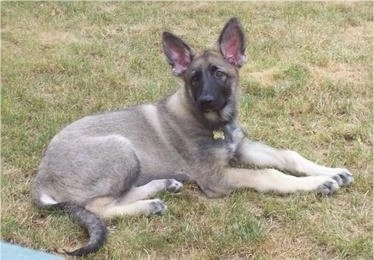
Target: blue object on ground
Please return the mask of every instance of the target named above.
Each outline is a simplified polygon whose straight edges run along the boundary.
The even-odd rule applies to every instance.
[[[1,241],[0,244],[0,256],[1,260],[60,260],[64,259],[64,257],[57,255],[55,255],[31,249],[8,243]]]

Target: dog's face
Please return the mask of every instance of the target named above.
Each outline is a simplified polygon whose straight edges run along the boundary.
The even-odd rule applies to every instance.
[[[238,90],[238,70],[244,63],[245,59],[244,50],[245,52],[244,35],[240,24],[237,19],[233,18],[225,25],[218,40],[219,47],[219,51],[207,50],[194,56],[190,47],[179,38],[170,33],[166,32],[163,35],[163,45],[164,51],[169,63],[172,67],[174,74],[184,79],[187,96],[194,109],[207,121],[211,124],[215,125],[229,122],[236,116],[236,94]]]

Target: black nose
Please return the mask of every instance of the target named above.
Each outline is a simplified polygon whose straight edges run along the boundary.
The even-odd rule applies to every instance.
[[[213,96],[209,95],[205,95],[201,97],[200,97],[198,101],[199,105],[202,110],[208,110],[213,108],[213,100],[214,102]]]

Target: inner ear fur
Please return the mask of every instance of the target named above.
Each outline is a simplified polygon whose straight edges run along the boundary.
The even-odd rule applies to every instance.
[[[191,48],[181,39],[173,34],[168,32],[163,32],[163,50],[169,64],[171,65],[173,73],[178,76],[181,76],[187,69],[191,63],[193,56]]]
[[[243,30],[239,20],[234,17],[229,20],[226,24],[221,32],[218,41],[219,49],[224,58],[230,63],[235,66],[240,67],[244,64],[246,60],[245,53],[245,38]]]

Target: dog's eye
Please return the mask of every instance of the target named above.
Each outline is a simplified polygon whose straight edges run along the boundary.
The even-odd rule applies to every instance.
[[[191,76],[190,78],[191,84],[192,86],[196,86],[198,84],[199,80],[199,75],[198,71],[194,70],[191,72]]]
[[[199,79],[200,78],[196,75],[195,74],[192,78],[191,76],[191,82],[197,82]]]
[[[215,77],[221,80],[225,80],[227,77],[226,73],[217,69],[216,71],[215,69],[214,75]]]

